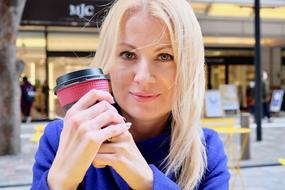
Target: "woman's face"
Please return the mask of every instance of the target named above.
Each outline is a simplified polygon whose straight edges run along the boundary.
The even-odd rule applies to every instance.
[[[158,119],[165,116],[170,112],[171,108],[175,77],[176,73],[176,65],[174,61],[174,54],[171,44],[170,36],[165,24],[158,19],[149,15],[145,12],[141,11],[124,20],[121,29],[121,33],[119,39],[119,44],[116,51],[115,60],[114,64],[110,68],[110,73],[112,90],[117,103],[119,104],[124,114],[134,119],[145,120],[149,120]]]

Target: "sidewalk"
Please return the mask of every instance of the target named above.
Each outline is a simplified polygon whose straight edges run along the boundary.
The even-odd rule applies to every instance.
[[[23,190],[30,189],[30,185],[32,180],[32,167],[34,160],[34,155],[37,148],[37,144],[31,142],[30,139],[34,132],[34,127],[40,123],[34,123],[32,124],[21,124],[21,140],[22,150],[21,154],[13,156],[0,156],[0,189],[7,190]],[[4,188],[3,187],[10,186],[18,186],[20,187]],[[46,123],[41,123],[44,124]]]
[[[32,167],[34,160],[34,155],[37,148],[37,144],[30,141],[30,139],[34,133],[34,128],[38,125],[44,125],[47,123],[33,123],[31,124],[22,124],[21,127],[22,131],[21,135],[22,145],[22,153],[15,156],[4,156],[0,157],[0,190],[28,190],[32,181]],[[250,141],[251,159],[248,161],[242,161],[241,165],[245,167],[263,164],[278,164],[277,159],[281,157],[285,158],[285,118],[273,118],[271,123],[267,123],[265,120],[263,131],[263,142],[256,142],[255,131],[254,125],[251,125],[252,129],[250,137]],[[241,175],[246,188],[246,190],[283,190],[285,186],[285,166],[272,166],[268,167],[261,167],[245,168],[241,169]],[[237,175],[235,189],[242,189],[241,181]],[[239,143],[239,137],[238,137],[236,143]]]
[[[278,158],[285,158],[285,118],[273,118],[271,123],[266,122],[268,121],[263,122],[263,126],[262,135],[263,138],[261,142],[256,141],[256,124],[251,124],[252,131],[250,135],[250,149],[251,159],[247,161],[242,161],[241,166],[242,167],[241,171],[241,175],[246,188],[246,190],[283,190],[285,186],[285,166],[278,166],[256,167],[250,168],[251,166],[278,165]],[[241,180],[237,177],[236,188],[237,190],[242,189]]]

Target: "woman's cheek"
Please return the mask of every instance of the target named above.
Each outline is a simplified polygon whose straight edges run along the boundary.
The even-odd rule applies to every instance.
[[[110,71],[111,78],[115,79],[113,80],[117,80],[127,77],[125,76],[129,76],[132,72],[133,70],[133,66],[131,64],[121,63],[119,62],[114,64],[117,64],[113,66]]]
[[[129,88],[132,82],[130,71],[129,73],[128,70],[118,69],[120,70],[113,70],[111,74],[110,72],[111,79],[110,77],[111,82],[111,86],[113,93],[113,94],[117,100],[120,99],[122,99],[122,97],[125,97],[129,90]]]

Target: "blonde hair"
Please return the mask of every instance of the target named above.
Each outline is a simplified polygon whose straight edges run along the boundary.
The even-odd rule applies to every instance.
[[[110,10],[102,26],[98,49],[93,63],[97,66],[107,70],[112,65],[117,45],[123,19],[140,10],[146,10],[151,15],[161,20],[166,26],[170,34],[175,60],[177,66],[176,71],[177,71],[172,109],[172,130],[170,150],[169,154],[165,160],[166,164],[165,170],[166,176],[172,172],[176,175],[178,185],[185,190],[194,189],[199,183],[204,175],[207,164],[205,146],[203,142],[203,134],[199,124],[202,112],[204,94],[205,90],[204,53],[203,41],[200,26],[190,4],[185,0],[118,0]]]

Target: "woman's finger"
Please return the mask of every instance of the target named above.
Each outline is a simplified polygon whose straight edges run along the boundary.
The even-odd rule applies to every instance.
[[[100,101],[105,100],[111,104],[115,103],[113,98],[110,93],[102,90],[98,90],[92,89],[94,90],[91,90],[79,99],[68,111],[68,113],[71,113],[86,109],[93,105],[94,104],[98,101]]]
[[[101,129],[109,125],[113,124],[117,124],[122,123],[124,122],[123,117],[119,115],[116,111],[112,110],[106,110],[106,111],[102,113],[93,119],[87,121],[88,125],[92,126],[93,129]]]
[[[128,150],[130,146],[129,147],[128,143],[124,142],[120,142],[116,143],[112,141],[111,143],[103,143],[100,147],[99,152],[98,150],[98,154],[113,154],[128,155]]]
[[[73,124],[77,125],[77,126],[86,121],[91,120],[94,118],[96,118],[99,114],[103,113],[108,110],[110,110],[114,112],[114,113],[118,113],[116,109],[108,102],[105,100],[103,100],[93,105],[87,109],[82,111],[77,112],[74,116],[70,118],[70,123]]]
[[[118,164],[120,164],[120,159],[116,158],[116,155],[114,154],[97,154],[95,157],[95,158],[92,163],[93,165],[93,166],[97,167],[95,166],[99,166],[106,165],[104,166],[110,165],[108,166],[113,166],[115,162]]]
[[[97,168],[105,168],[107,166],[102,164],[101,165],[97,164],[93,164],[94,167]]]
[[[117,124],[115,125],[110,125],[98,131],[98,133],[96,133],[97,138],[99,138],[101,142],[103,142],[110,138],[115,137],[120,135],[128,130],[128,127],[124,124]]]
[[[98,154],[114,154],[117,150],[121,148],[120,145],[122,143],[103,143],[100,147],[99,152],[98,150]]]
[[[113,136],[117,136],[123,133],[128,129],[125,125],[119,124],[115,125],[111,125],[97,131],[95,130],[90,130],[91,127],[86,125],[82,126],[85,129],[79,128],[80,132],[78,132],[80,139],[76,138],[71,141],[69,146],[66,151],[68,152],[72,152],[72,154],[77,155],[83,159],[91,158],[93,156],[92,160],[93,159],[99,150],[99,148],[106,139],[111,137]],[[95,152],[94,149],[98,149]]]

